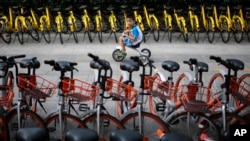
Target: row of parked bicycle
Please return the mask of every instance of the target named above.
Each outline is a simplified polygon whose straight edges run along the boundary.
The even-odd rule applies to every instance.
[[[195,140],[212,140],[217,141],[226,140],[230,136],[229,125],[240,124],[249,124],[250,118],[250,74],[245,74],[241,76],[237,76],[239,72],[244,69],[244,62],[237,59],[225,59],[215,56],[210,56],[211,59],[225,67],[219,73],[214,74],[209,81],[208,86],[204,86],[202,78],[203,74],[209,71],[207,63],[191,58],[183,62],[189,66],[191,71],[183,72],[174,83],[173,74],[179,70],[180,66],[177,62],[170,60],[162,62],[162,68],[171,74],[165,76],[163,72],[152,73],[155,68],[153,60],[148,57],[143,55],[130,57],[130,59],[120,62],[121,76],[119,80],[113,79],[111,74],[113,74],[110,62],[88,52],[90,59],[90,67],[94,72],[95,79],[93,83],[78,79],[74,77],[74,72],[78,63],[65,60],[44,60],[44,64],[51,66],[54,70],[59,72],[59,82],[56,84],[36,74],[41,65],[40,61],[36,57],[24,59],[25,55],[4,56],[0,56],[0,66],[2,83],[0,87],[1,96],[0,100],[1,108],[1,121],[6,118],[6,122],[0,122],[1,129],[0,136],[3,140],[15,140],[16,134],[20,129],[32,127],[40,127],[46,130],[49,140],[63,140],[67,132],[72,129],[79,128],[87,128],[93,130],[98,134],[99,140],[109,140],[110,134],[118,129],[128,129],[137,132],[142,135],[144,140],[155,141],[160,140],[161,136],[155,133],[181,133],[186,135]],[[56,91],[58,99],[55,110],[48,115],[46,107],[46,100],[52,98]],[[104,99],[114,98],[117,109],[116,116],[111,114],[104,104]],[[134,85],[133,74],[141,69],[140,76],[140,80],[138,88]],[[150,107],[148,113],[145,108],[145,99]],[[17,104],[13,103],[14,95],[17,95]],[[18,88],[18,95],[14,90],[14,83]],[[78,111],[74,106],[79,106]],[[18,58],[24,58],[19,61]],[[44,114],[49,116],[44,117]]]
[[[155,41],[159,41],[161,36],[164,41],[166,34],[169,41],[172,42],[172,32],[179,32],[183,37],[185,42],[187,42],[193,34],[195,42],[199,42],[199,34],[202,32],[206,33],[208,40],[211,44],[214,40],[214,34],[219,33],[223,42],[227,43],[230,39],[230,35],[233,34],[236,42],[240,43],[246,34],[248,40],[250,41],[250,7],[238,3],[232,6],[230,3],[221,3],[211,4],[208,2],[203,2],[199,4],[189,3],[185,2],[184,6],[170,5],[169,1],[159,3],[152,7],[146,3],[134,3],[135,5],[129,5],[125,2],[120,5],[113,5],[110,3],[107,5],[95,4],[91,3],[83,5],[77,4],[72,2],[67,5],[63,1],[52,5],[50,1],[39,6],[37,2],[31,1],[34,2],[34,6],[29,6],[33,4],[25,2],[4,4],[8,6],[1,8],[0,27],[0,34],[4,42],[9,43],[13,40],[12,34],[17,37],[19,42],[23,44],[25,39],[24,34],[26,33],[36,41],[41,41],[43,38],[47,43],[51,43],[51,33],[54,32],[54,42],[58,35],[62,44],[65,42],[63,36],[68,36],[68,41],[72,35],[75,42],[79,43],[78,35],[83,33],[83,40],[87,36],[91,43],[97,36],[100,42],[103,42],[103,33],[109,33],[109,36],[106,41],[113,35],[116,43],[118,39],[117,34],[127,28],[125,20],[127,14],[129,13],[134,14],[137,23],[144,34],[144,42],[146,42],[152,35]],[[163,31],[163,35],[160,35],[161,31]]]

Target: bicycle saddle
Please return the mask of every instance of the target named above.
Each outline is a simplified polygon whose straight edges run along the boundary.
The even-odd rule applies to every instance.
[[[165,61],[162,63],[162,67],[165,71],[166,70],[170,72],[178,71],[180,67],[180,66],[177,62],[173,61]]]
[[[183,134],[177,133],[170,133],[166,134],[162,137],[160,141],[193,141],[191,138]]]
[[[102,64],[105,64],[105,66],[101,65],[99,62],[92,60],[90,63],[90,67],[93,69],[100,69],[109,70],[110,69],[109,65],[110,67],[110,63],[108,61],[104,60],[98,60],[102,62]]]
[[[138,71],[140,67],[139,65],[140,64],[132,60],[126,60],[122,62],[121,61],[120,68],[120,69],[126,71],[130,72],[130,73],[134,71]]]
[[[120,8],[125,9],[129,7],[126,5],[121,5]]]
[[[207,63],[202,62],[198,62],[198,71],[201,72],[208,72],[209,67]]]
[[[176,9],[177,14],[178,13],[180,13],[184,10],[182,9]]]
[[[209,11],[213,10],[213,7],[211,6],[206,6],[205,9]]]
[[[244,68],[244,64],[241,60],[235,59],[229,59],[225,60],[228,61],[230,66],[228,67],[230,68],[234,70],[234,71],[243,70]]]
[[[47,141],[50,139],[48,138],[49,136],[46,129],[45,128],[37,127],[32,127],[30,128],[23,128],[19,129],[16,135],[16,141]]]
[[[74,66],[78,64],[77,63],[66,61],[57,61],[59,62],[55,62],[54,70],[55,69],[57,71],[66,71],[64,72],[68,71],[71,71],[75,69]]]
[[[132,10],[137,10],[141,7],[137,6],[134,6],[133,5]]]
[[[120,129],[122,130],[117,130],[113,131],[110,135],[110,141],[143,141],[143,138],[142,137],[138,132],[126,129]]]
[[[20,67],[23,68],[31,68],[35,69],[40,67],[40,63],[36,58],[35,56],[34,58],[28,59],[24,59],[20,61]]]
[[[72,129],[68,131],[67,132],[65,136],[65,140],[66,139],[65,141],[97,141],[99,140],[98,134],[94,131],[89,129],[81,128],[74,128],[76,129]]]

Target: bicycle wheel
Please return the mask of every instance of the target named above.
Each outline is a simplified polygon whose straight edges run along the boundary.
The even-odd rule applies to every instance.
[[[97,34],[98,34],[98,38],[101,44],[103,41],[102,31],[98,31]]]
[[[43,119],[40,116],[33,112],[25,109],[21,109],[20,112],[20,124],[21,128],[34,127],[39,127],[46,128],[46,124],[45,126]],[[14,110],[13,110],[8,113],[7,114],[6,118],[8,125],[10,136],[10,141],[15,140],[15,137],[18,130],[18,120],[17,109],[16,109]]]
[[[22,24],[20,20],[17,21],[17,26],[18,30],[17,28],[18,32],[17,30],[16,34],[18,38],[19,43],[22,44],[24,43],[23,33],[24,33],[22,26]]]
[[[37,31],[37,30],[34,29],[32,24],[30,23],[32,22],[27,19],[25,19],[25,23],[26,23],[28,29],[28,33],[35,41],[39,41],[39,35]]]
[[[212,25],[213,21],[211,20],[214,20],[210,18],[208,19],[207,20],[207,32],[208,40],[211,44],[214,40],[214,30]]]
[[[239,19],[235,19],[234,22],[234,30],[235,28],[234,34],[234,38],[237,43],[240,43],[243,39],[243,34],[242,27],[241,23]]]
[[[226,43],[229,41],[230,37],[230,32],[228,30],[228,24],[226,19],[222,19],[221,24],[221,37],[223,42]]]
[[[223,95],[223,91],[221,87],[221,85],[225,82],[224,77],[221,73],[217,73],[213,75],[210,79],[208,84],[208,88],[215,94],[217,98],[221,99],[222,95]]]
[[[229,126],[236,124],[239,125],[237,124],[244,125],[248,123],[243,119],[244,118],[236,114],[232,113],[226,112],[226,124],[227,122],[226,128],[227,132],[229,130]],[[223,137],[223,125],[222,114],[221,112],[219,113],[213,114],[210,116],[209,117],[210,119],[214,121],[214,122],[217,126],[218,127],[221,134]]]
[[[100,141],[105,141],[109,140],[110,133],[118,129],[124,129],[124,127],[119,120],[110,115],[104,114],[100,114],[100,127],[97,127],[97,117],[96,113],[94,114],[93,114],[84,119],[83,120],[84,125],[89,129],[91,129],[95,131],[97,131],[97,128],[99,128],[99,135]]]
[[[151,31],[153,34],[154,39],[155,41],[159,41],[160,34],[159,29],[159,27],[157,27],[157,22],[155,18],[151,17],[150,22],[151,20],[151,27],[152,27]]]
[[[220,141],[221,139],[220,132],[217,126],[210,117],[208,117],[202,114],[197,113],[193,114],[191,113],[189,119],[187,112],[185,112],[180,114],[179,114],[168,121],[168,124],[170,128],[170,131],[173,132],[182,133],[192,138],[194,141],[205,140],[208,138],[215,141]],[[202,137],[202,135],[207,135],[206,139],[201,139]]]
[[[46,42],[49,43],[50,43],[50,31],[47,26],[46,21],[47,20],[43,19],[41,25],[42,23],[43,28],[42,35]]]
[[[4,112],[5,114],[5,112],[3,108],[1,106],[0,111],[0,128],[1,126],[0,131],[0,140],[3,141],[9,141],[9,133],[8,126],[6,120]]]
[[[69,129],[79,128],[83,128],[85,127],[81,120],[78,118],[72,115],[64,113],[62,113],[62,128],[60,131],[59,115],[57,114],[45,120],[45,124],[48,129],[50,140],[53,141],[62,140],[67,131],[71,130]]]
[[[142,119],[141,120],[142,130],[143,140],[155,141],[159,141],[160,139],[160,138],[156,133],[157,130],[159,129],[163,130],[166,134],[169,132],[168,128],[164,122],[158,117],[150,113],[142,112],[141,115]],[[131,130],[140,132],[139,131],[139,118],[138,113],[131,113],[121,120],[122,124],[124,125],[126,129],[130,129]]]
[[[120,49],[115,49],[112,54],[112,58],[116,61],[119,62],[123,61],[125,58],[123,54],[122,56],[122,53]]]
[[[199,29],[197,29],[198,22],[197,24],[195,19],[193,19],[193,27],[194,27],[193,31],[195,42],[198,43],[199,41]]]
[[[191,80],[189,80],[189,78],[184,74],[186,73],[182,73],[181,76],[180,74],[176,81],[175,86],[177,88],[182,85],[186,85],[189,84]]]
[[[60,42],[62,45],[63,43],[63,41],[62,32],[57,33],[59,34]]]
[[[72,34],[73,34],[74,39],[76,43],[78,43],[78,39],[77,32],[73,32]]]
[[[186,25],[182,22],[180,22],[180,26],[183,37],[185,42],[188,42],[188,33],[184,32],[187,31],[186,27],[183,25]]]
[[[11,41],[11,32],[6,29],[6,23],[2,21],[0,21],[0,31],[1,37],[5,43],[9,44]]]

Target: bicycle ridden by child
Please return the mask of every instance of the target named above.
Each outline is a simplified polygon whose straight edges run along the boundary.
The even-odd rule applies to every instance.
[[[143,38],[143,34],[139,27],[140,26],[137,26],[134,16],[132,14],[128,14],[126,18],[127,28],[122,34],[119,38],[119,45],[121,46],[122,50],[122,54],[124,57],[125,58],[127,54],[126,51],[125,46],[134,47],[138,47],[140,44]]]

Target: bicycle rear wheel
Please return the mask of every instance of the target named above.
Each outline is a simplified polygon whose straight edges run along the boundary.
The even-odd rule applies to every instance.
[[[18,32],[17,30],[16,35],[18,36],[18,40],[20,44],[23,44],[24,42],[23,33],[24,33],[21,21],[19,19],[17,22],[17,26],[18,30],[17,28]]]
[[[243,34],[242,27],[241,23],[239,19],[235,19],[234,22],[234,30],[235,28],[234,34],[234,38],[237,43],[240,43],[243,39]]]
[[[207,135],[206,139],[202,139],[203,140],[210,139],[216,141],[220,141],[221,139],[220,131],[219,130],[216,124],[208,117],[202,114],[197,113],[193,114],[191,113],[189,118],[188,119],[188,114],[185,112],[181,114],[179,114],[168,121],[168,123],[170,127],[170,131],[173,132],[182,133],[190,137],[195,141],[201,140],[202,134],[203,135]]]
[[[144,112],[141,113],[142,118],[141,121],[142,129],[142,133],[144,140],[155,141],[159,141],[160,139],[160,138],[156,133],[157,130],[159,129],[163,130],[166,135],[169,131],[169,130],[166,124],[158,117],[150,113]],[[121,120],[122,124],[124,125],[126,129],[128,129],[139,132],[139,118],[138,113],[132,113],[128,115]]]
[[[35,41],[39,41],[39,35],[37,31],[37,30],[34,29],[31,23],[32,22],[27,19],[25,19],[25,23],[26,23],[28,29],[28,33]]]
[[[43,119],[40,116],[33,112],[25,109],[21,109],[20,112],[20,124],[21,128],[34,127],[39,127],[46,128],[46,124],[45,126]],[[19,128],[18,127],[18,120],[17,109],[16,109],[14,110],[13,110],[8,113],[7,114],[6,118],[8,125],[10,136],[10,141],[15,140],[15,137],[17,132]]]
[[[155,41],[159,41],[160,34],[159,29],[159,27],[157,27],[157,22],[155,18],[154,20],[153,16],[150,20],[151,22],[151,29],[152,27],[151,31],[153,34],[154,39]]]
[[[119,120],[110,115],[104,114],[100,114],[100,127],[97,127],[97,116],[95,112],[94,114],[93,114],[89,116],[84,119],[83,120],[84,125],[89,129],[91,129],[95,131],[97,131],[97,128],[99,128],[99,140],[102,141],[104,140],[105,141],[109,140],[110,134],[111,132],[116,130],[119,129],[124,129],[124,127]]]
[[[2,21],[0,21],[0,33],[1,37],[5,43],[9,44],[11,41],[11,32],[6,29],[6,23]]]
[[[229,41],[230,37],[230,32],[228,30],[228,24],[226,19],[223,19],[221,22],[221,29],[222,27],[221,32],[221,37],[223,42],[226,43]]]
[[[62,140],[64,137],[67,131],[71,130],[69,129],[79,128],[83,128],[85,127],[81,120],[78,118],[72,115],[64,113],[62,113],[62,132],[60,129],[59,116],[58,114],[48,118],[48,119],[45,120],[45,124],[48,129],[50,140],[53,141]]]

